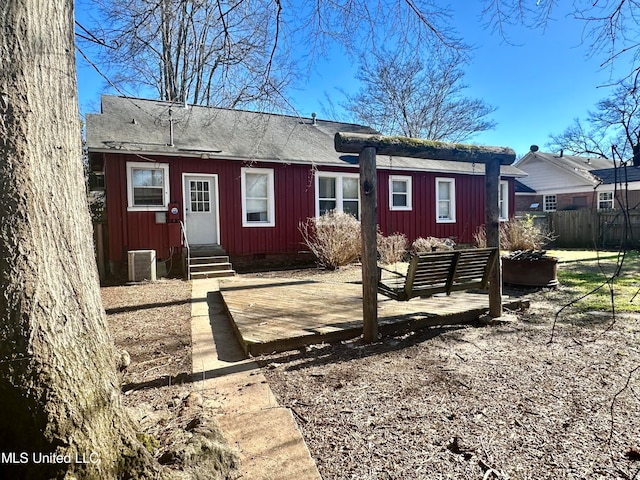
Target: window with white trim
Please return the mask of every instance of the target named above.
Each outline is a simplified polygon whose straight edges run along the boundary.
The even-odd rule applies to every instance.
[[[359,178],[357,174],[317,172],[316,177],[316,211],[318,216],[333,210],[344,212],[350,214],[359,220]]]
[[[509,217],[508,192],[508,181],[500,181],[499,188],[499,221],[508,221]]]
[[[275,226],[274,183],[274,173],[273,169],[255,168],[241,168],[241,183],[243,227],[268,227]]]
[[[455,190],[455,180],[451,178],[436,178],[436,219],[437,223],[453,223],[456,221]]]
[[[145,162],[126,162],[128,209],[130,211],[162,211],[167,210],[170,196],[169,187],[169,164]]]
[[[408,176],[401,176],[393,175],[389,177],[389,206],[390,210],[408,211],[412,209],[412,177]]]
[[[548,212],[555,212],[557,208],[557,196],[555,195],[544,195],[543,198],[543,211]]]
[[[613,209],[614,207],[613,196],[613,192],[598,192],[598,210],[609,209]]]

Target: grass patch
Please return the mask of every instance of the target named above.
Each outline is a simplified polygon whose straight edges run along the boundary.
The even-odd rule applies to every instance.
[[[556,250],[546,250],[549,256],[557,257],[559,259],[559,263],[566,263],[582,261],[595,261],[599,259],[616,259],[619,255],[619,251],[606,251],[584,250],[574,250],[558,249]]]
[[[558,257],[564,259],[558,270],[558,278],[563,289],[567,289],[573,298],[580,297],[600,287],[598,290],[576,303],[574,307],[580,311],[611,311],[612,293],[615,307],[617,312],[640,312],[640,295],[638,291],[640,287],[640,257],[637,252],[628,252],[623,259],[615,252],[600,252],[598,260],[598,252],[572,251],[560,251],[564,253],[571,252],[570,254]],[[624,261],[619,275],[612,279],[620,261]],[[607,279],[611,279],[610,285],[607,284]],[[555,255],[555,250],[549,254]]]

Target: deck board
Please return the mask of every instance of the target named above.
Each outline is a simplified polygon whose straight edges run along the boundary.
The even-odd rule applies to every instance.
[[[247,354],[258,355],[304,347],[308,345],[345,340],[358,337],[362,334],[362,286],[357,284],[317,282],[313,281],[242,277],[235,277],[220,281],[220,290],[240,344]],[[413,330],[434,325],[447,325],[470,322],[489,310],[488,294],[456,292],[449,296],[437,295],[426,299],[416,298],[406,302],[400,302],[378,295],[378,315],[380,332],[384,334]],[[504,297],[503,306],[510,308],[519,308],[521,301]]]

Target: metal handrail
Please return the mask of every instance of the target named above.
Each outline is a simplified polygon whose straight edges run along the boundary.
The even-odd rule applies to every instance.
[[[184,246],[184,248],[186,248],[187,255],[186,262],[186,266],[187,280],[191,280],[190,267],[190,248],[187,236],[186,228],[184,223],[181,219],[179,223],[180,223],[182,235]]]

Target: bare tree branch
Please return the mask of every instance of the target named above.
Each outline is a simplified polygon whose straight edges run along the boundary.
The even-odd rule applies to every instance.
[[[466,86],[463,82],[464,72],[460,69],[465,60],[459,52],[434,48],[427,63],[416,55],[405,59],[401,54],[382,51],[374,54],[373,63],[363,57],[358,78],[364,86],[353,96],[349,97],[344,107],[359,121],[369,125],[388,135],[396,135],[454,142],[464,142],[476,133],[493,128],[496,124],[487,118],[495,109],[481,100],[465,97],[464,92]]]

